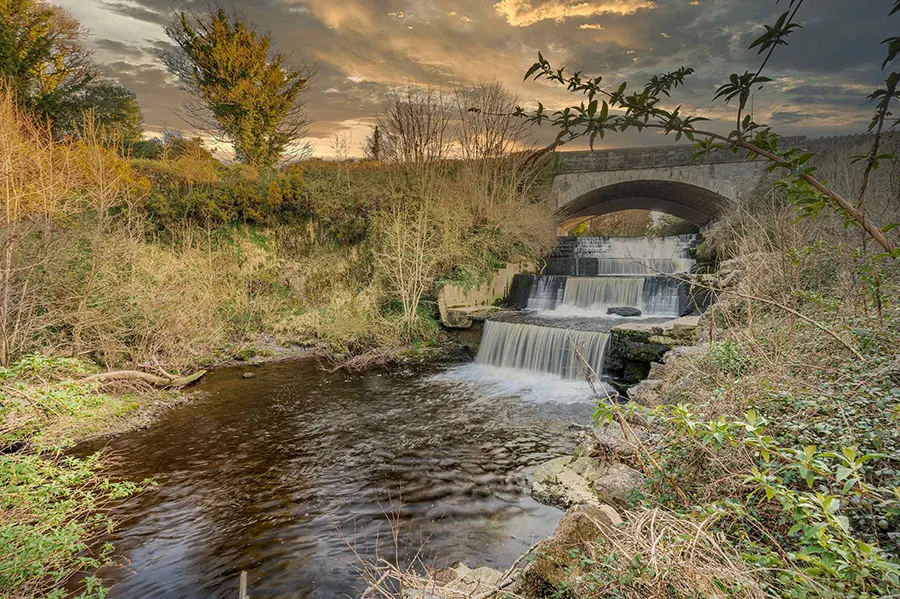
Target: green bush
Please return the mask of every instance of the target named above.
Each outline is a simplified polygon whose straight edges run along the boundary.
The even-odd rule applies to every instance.
[[[217,227],[239,224],[273,225],[311,217],[307,198],[303,189],[303,172],[298,166],[276,172],[261,174],[246,166],[204,165],[198,170],[193,162],[157,163],[150,161],[134,161],[140,171],[151,180],[150,191],[141,203],[141,207],[150,220],[162,229],[173,230],[187,223]],[[203,176],[197,177],[205,169],[212,169]],[[190,169],[190,175],[185,174],[185,169]]]
[[[742,353],[740,344],[730,340],[714,342],[710,348],[709,354],[710,364],[715,368],[733,375],[738,376],[746,372],[749,366],[749,360]]]

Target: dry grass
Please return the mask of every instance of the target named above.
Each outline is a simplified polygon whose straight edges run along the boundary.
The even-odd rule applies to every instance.
[[[2,229],[3,255],[0,267],[0,364],[8,364],[20,354],[43,352],[85,357],[111,368],[156,363],[174,372],[229,357],[251,345],[259,333],[276,333],[283,342],[316,344],[341,353],[360,353],[375,347],[434,341],[437,330],[428,307],[439,278],[483,281],[501,261],[538,255],[552,243],[554,231],[543,196],[547,165],[526,165],[523,156],[477,162],[444,162],[421,165],[304,165],[304,195],[292,209],[304,219],[264,229],[169,220],[162,231],[145,207],[154,186],[173,185],[185,193],[199,189],[198,201],[214,201],[217,177],[258,177],[255,173],[229,170],[203,156],[183,155],[169,163],[132,163],[96,143],[89,126],[83,138],[61,143],[17,108],[11,94],[0,96],[0,166],[4,179],[5,225]],[[165,202],[167,196],[156,193],[153,202]]]
[[[598,543],[590,545],[587,553],[576,558],[587,566],[577,569],[569,579],[569,587],[575,597],[594,598],[618,597],[622,599],[729,598],[760,599],[767,596],[753,572],[746,566],[737,552],[717,536],[715,517],[695,518],[681,516],[657,509],[628,512],[624,527],[610,530],[598,526],[603,533]]]
[[[475,599],[541,597],[576,597],[580,599],[726,599],[761,599],[767,596],[754,571],[744,563],[737,551],[722,541],[716,530],[716,516],[696,518],[681,516],[659,509],[630,511],[622,527],[612,528],[595,522],[598,539],[552,554],[544,553],[543,541],[534,545],[504,571],[495,583],[477,585],[471,581],[461,586],[448,586],[446,576],[423,560],[421,549],[401,565],[400,550],[395,555],[367,557],[354,548],[365,589],[360,595],[367,599],[440,596],[449,599]],[[565,585],[546,595],[546,581],[541,578],[549,568],[565,573]],[[390,518],[393,546],[398,547],[404,542],[399,522]]]

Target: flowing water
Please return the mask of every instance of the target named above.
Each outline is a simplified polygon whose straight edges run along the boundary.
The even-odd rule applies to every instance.
[[[639,309],[644,317],[677,317],[686,309],[684,285],[676,275],[692,271],[695,261],[690,256],[690,249],[699,239],[694,234],[661,238],[641,237],[632,238],[614,237],[560,237],[556,248],[548,259],[543,275],[515,275],[510,301],[516,307],[540,312],[547,317],[573,316],[606,317],[608,308],[630,307]]]
[[[575,441],[571,423],[589,424],[592,404],[583,396],[571,403],[525,401],[511,393],[484,393],[479,386],[458,382],[437,368],[355,374],[323,372],[312,359],[259,366],[254,379],[241,379],[242,369],[215,371],[200,384],[206,398],[167,414],[158,425],[111,440],[107,445],[124,460],[110,475],[130,480],[153,477],[159,486],[116,507],[123,526],[110,538],[129,563],[110,572],[113,598],[236,597],[238,574],[248,570],[251,597],[356,597],[359,593],[351,544],[370,557],[377,544],[382,555],[393,555],[385,510],[399,500],[404,539],[400,554],[418,550],[422,537],[430,537],[425,555],[445,565],[462,559],[469,564],[506,568],[533,542],[552,533],[561,513],[528,497],[528,475],[539,462],[570,452]]]
[[[529,475],[537,464],[572,451],[576,429],[591,422],[591,393],[603,371],[610,328],[626,319],[607,316],[609,306],[639,307],[647,317],[677,317],[683,305],[680,282],[657,273],[689,272],[694,262],[687,257],[694,235],[660,239],[562,238],[543,276],[515,276],[510,301],[528,311],[499,315],[486,322],[476,362],[447,368],[423,367],[391,372],[327,373],[310,360],[264,365],[248,380],[236,369],[218,370],[201,383],[206,398],[167,414],[157,426],[112,440],[108,446],[123,459],[110,475],[132,481],[152,477],[159,486],[116,507],[123,525],[110,539],[127,560],[127,566],[109,570],[113,598],[155,598],[234,597],[240,571],[249,572],[251,598],[359,596],[361,584],[354,566],[357,554],[367,557],[398,555],[401,562],[425,547],[422,555],[441,566],[462,560],[471,565],[506,568],[534,542],[552,533],[561,513],[529,498]],[[402,547],[392,547],[389,522],[393,505],[401,528]]]
[[[548,259],[544,273],[550,275],[588,276],[609,275],[649,275],[684,272],[690,271],[694,264],[689,252],[699,239],[698,235],[681,235],[666,237],[560,237],[555,249]]]
[[[604,356],[608,339],[608,333],[602,332],[565,329],[527,324],[496,321],[487,321],[485,325],[476,363],[503,368],[556,375],[565,380],[578,380],[595,373],[602,373]]]

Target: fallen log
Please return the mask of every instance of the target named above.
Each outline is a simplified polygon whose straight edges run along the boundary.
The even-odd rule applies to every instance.
[[[144,372],[132,370],[121,370],[100,373],[83,378],[78,382],[98,382],[102,383],[120,381],[139,381],[155,386],[165,388],[179,388],[187,386],[197,381],[208,372],[205,370],[200,370],[190,375],[182,377],[168,377],[159,376]]]

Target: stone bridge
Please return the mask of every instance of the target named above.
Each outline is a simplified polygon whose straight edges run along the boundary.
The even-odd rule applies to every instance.
[[[596,216],[627,209],[648,209],[673,215],[702,226],[717,218],[733,202],[738,202],[758,185],[766,175],[765,161],[747,161],[743,154],[736,155],[728,151],[716,151],[692,161],[696,150],[692,144],[589,151],[558,152],[558,168],[551,193],[556,203],[556,218],[561,231],[565,232],[582,222]],[[859,142],[865,135],[811,140],[802,137],[785,140],[788,144],[801,145],[817,152],[848,140]]]

